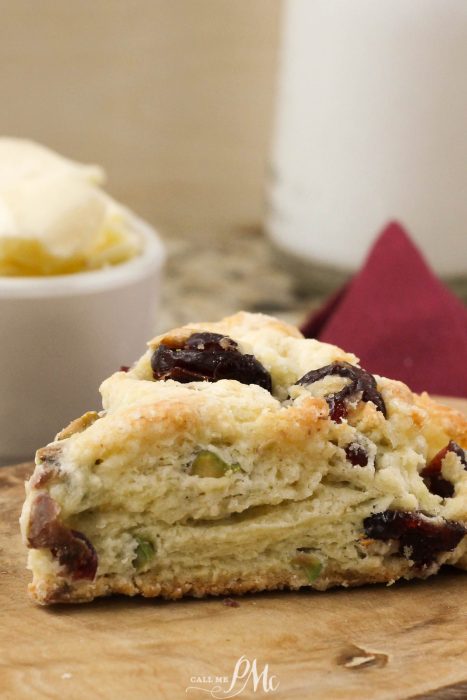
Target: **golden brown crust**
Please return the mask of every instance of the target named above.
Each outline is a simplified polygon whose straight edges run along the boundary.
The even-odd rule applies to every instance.
[[[198,598],[207,596],[236,595],[268,590],[285,589],[296,590],[307,585],[298,574],[289,570],[274,574],[256,574],[246,573],[240,578],[218,577],[215,582],[196,578],[182,580],[160,581],[152,574],[144,574],[130,579],[117,576],[98,577],[94,582],[75,582],[72,587],[64,580],[54,580],[49,583],[42,581],[37,585],[30,583],[29,592],[33,600],[41,604],[87,602],[97,597],[121,594],[130,596],[141,595],[145,597],[158,597],[173,600],[187,596]],[[382,576],[358,581],[355,576],[351,577],[348,586],[389,580],[380,572]],[[320,591],[343,582],[343,576],[340,581],[335,580]]]
[[[437,572],[437,567],[424,571],[413,566],[405,559],[394,558],[390,564],[379,564],[363,573],[355,570],[342,571],[328,566],[314,583],[310,583],[300,571],[289,569],[253,573],[249,570],[237,576],[227,575],[217,575],[210,578],[191,576],[184,578],[162,579],[156,574],[149,572],[129,578],[116,575],[100,576],[94,582],[82,581],[74,582],[72,586],[63,579],[41,580],[37,585],[33,582],[29,586],[29,594],[34,601],[41,604],[60,603],[79,603],[91,601],[95,598],[119,594],[131,596],[156,597],[172,600],[188,597],[200,598],[208,596],[240,595],[264,591],[275,590],[308,588],[320,591],[324,591],[337,586],[352,587],[376,583],[392,583],[399,579],[424,578]],[[466,568],[461,562],[460,568]]]
[[[450,439],[455,440],[462,448],[467,449],[467,418],[463,413],[436,401],[430,397],[426,392],[419,395],[414,395],[416,404],[427,411],[432,421],[448,435]]]
[[[280,335],[298,338],[304,338],[296,327],[274,318],[265,316],[261,314],[256,314],[257,322],[256,326],[252,324],[252,315],[245,312],[239,312],[223,319],[219,322],[201,323],[193,323],[174,329],[167,333],[155,337],[148,343],[149,347],[154,348],[158,347],[162,343],[175,347],[182,344],[189,338],[192,333],[202,330],[213,332],[227,333],[231,330],[240,331],[243,326],[247,326],[249,330],[262,329],[273,330]]]

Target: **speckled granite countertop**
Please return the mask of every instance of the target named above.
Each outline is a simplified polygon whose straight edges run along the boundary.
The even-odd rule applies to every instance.
[[[348,279],[340,270],[322,270],[307,263],[279,254],[261,230],[249,230],[209,243],[191,239],[169,238],[164,240],[168,254],[162,296],[155,331],[159,333],[190,322],[216,320],[239,310],[271,314],[295,325],[300,325],[311,311],[316,310],[331,293]],[[449,286],[460,298],[467,302],[467,278],[449,280]]]
[[[227,240],[223,239],[213,243],[202,243],[193,240],[165,239],[168,253],[162,296],[156,327],[156,333],[194,321],[216,320],[239,310],[268,313],[291,323],[298,325],[312,309],[317,308],[321,302],[319,298],[299,292],[295,287],[292,273],[280,265],[271,244],[262,233],[250,231],[244,234],[240,233]]]

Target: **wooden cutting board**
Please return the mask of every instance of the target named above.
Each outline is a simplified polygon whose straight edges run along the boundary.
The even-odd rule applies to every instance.
[[[38,607],[28,600],[26,590],[29,574],[25,569],[25,553],[19,538],[18,519],[23,498],[23,482],[33,467],[28,464],[0,469],[0,699],[12,700],[50,698],[124,700],[165,700],[239,697],[243,700],[268,697],[274,700],[359,700],[467,698],[467,575],[452,569],[426,581],[327,592],[275,593],[238,598],[239,607],[226,606],[222,599],[171,602],[116,598],[79,606]],[[235,668],[242,656],[238,681],[229,692]],[[267,670],[266,690],[262,673],[255,691],[254,659],[258,675]],[[451,402],[467,410],[467,401]]]

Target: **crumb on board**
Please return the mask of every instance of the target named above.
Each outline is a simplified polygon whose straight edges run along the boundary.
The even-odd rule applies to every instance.
[[[241,604],[237,601],[229,597],[224,599],[223,598],[222,604],[229,607],[239,607],[240,605]]]

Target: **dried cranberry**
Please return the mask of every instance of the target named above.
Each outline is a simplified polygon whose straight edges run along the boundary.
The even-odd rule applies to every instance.
[[[121,364],[119,371],[127,373],[130,369],[130,366],[122,365]]]
[[[350,379],[352,381],[338,392],[329,395],[325,398],[329,406],[330,415],[331,419],[338,423],[347,416],[347,401],[360,391],[362,393],[361,400],[373,402],[377,410],[381,412],[386,417],[386,407],[382,395],[378,392],[375,377],[363,369],[346,362],[335,362],[328,365],[307,373],[296,383],[300,385],[308,385],[320,380],[327,376],[334,375]]]
[[[451,498],[454,494],[454,488],[453,484],[439,473],[435,473],[431,475],[426,473],[426,469],[422,473],[423,480],[427,488],[430,492],[443,498]]]
[[[464,449],[454,441],[450,441],[448,445],[448,450],[455,453],[459,458],[463,466],[467,471],[467,455]]]
[[[430,519],[418,512],[408,512],[387,510],[365,518],[363,524],[367,537],[378,540],[398,540],[400,554],[420,565],[428,565],[436,559],[437,554],[455,549],[466,533],[465,526],[455,521]]]
[[[59,506],[48,494],[39,494],[32,504],[28,537],[28,545],[32,548],[48,548],[63,567],[64,566],[73,579],[86,579],[93,580],[96,574],[98,562],[97,554],[93,546],[82,533],[68,528],[59,520]]]
[[[335,394],[325,397],[329,407],[329,415],[332,421],[337,423],[341,423],[343,419],[347,418],[348,414],[348,409],[347,402],[342,399],[337,399]]]
[[[238,343],[229,337],[220,334],[205,332],[199,332],[191,335],[185,343],[186,348],[201,350],[201,351],[208,350],[216,350],[220,347],[225,350],[238,350]]]
[[[433,493],[443,498],[448,498],[454,496],[454,488],[453,484],[442,476],[442,463],[448,452],[454,452],[460,459],[462,465],[467,469],[467,461],[465,452],[456,442],[450,441],[444,448],[437,453],[426,467],[422,470],[421,475],[428,489]]]
[[[439,471],[441,470],[442,462],[444,458],[448,452],[452,452],[456,454],[460,459],[462,465],[467,469],[467,457],[465,452],[455,441],[451,441],[435,455],[428,466],[432,470]]]
[[[347,458],[353,466],[365,467],[368,463],[368,455],[366,451],[362,446],[357,443],[353,442],[346,446],[345,451]]]
[[[30,483],[32,487],[37,489],[43,486],[55,477],[60,472],[60,456],[63,448],[59,445],[49,445],[37,451],[36,456],[39,466],[34,472],[31,478]]]
[[[51,541],[57,541],[60,531],[58,524],[59,506],[48,494],[42,493],[37,496],[33,502],[31,507],[30,522],[28,536],[28,543],[31,548],[48,548]]]
[[[236,342],[227,336],[213,333],[194,333],[179,347],[162,343],[152,355],[151,362],[154,379],[159,380],[171,379],[184,383],[194,381],[207,381],[214,382],[224,379],[236,380],[244,384],[256,384],[270,392],[272,388],[272,383],[270,375],[260,362],[252,355],[240,353]]]
[[[75,580],[82,579],[94,580],[96,574],[98,561],[97,554],[91,542],[80,532],[73,530],[68,530],[69,535],[66,542],[57,548],[51,548],[52,554],[58,558],[60,565],[64,566]]]

